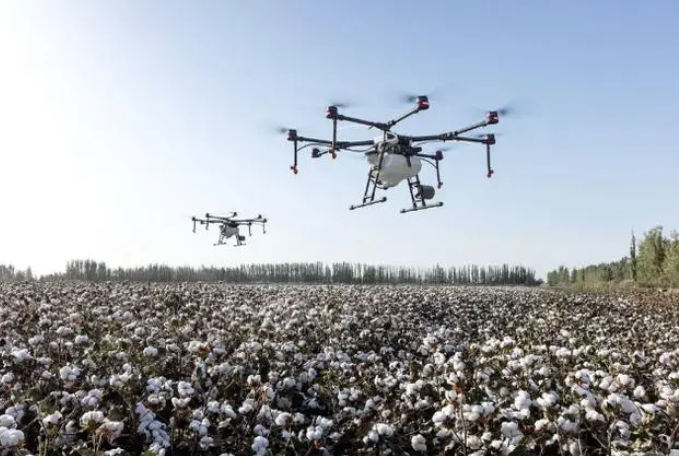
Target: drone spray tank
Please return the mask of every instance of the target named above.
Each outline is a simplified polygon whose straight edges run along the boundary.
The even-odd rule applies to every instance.
[[[396,186],[403,180],[416,176],[422,170],[422,163],[420,157],[393,153],[400,147],[398,135],[392,132],[387,132],[386,134],[375,138],[374,143],[377,149],[372,153],[367,155],[367,161],[372,166],[379,167],[380,153],[384,152],[380,169],[379,180],[381,184],[388,188]]]

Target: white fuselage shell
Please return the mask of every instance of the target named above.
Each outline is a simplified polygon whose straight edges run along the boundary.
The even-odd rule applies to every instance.
[[[422,168],[422,163],[420,158],[415,156],[410,156],[410,166],[406,157],[402,155],[393,155],[385,152],[379,176],[379,181],[386,187],[394,187],[404,180],[416,176]],[[379,162],[379,153],[368,157],[368,161],[372,166],[377,166]]]
[[[420,158],[415,156],[410,156],[410,164],[408,164],[408,160],[404,155],[390,153],[398,146],[398,136],[392,132],[388,132],[385,142],[383,135],[373,139],[378,151],[382,151],[386,147],[379,176],[380,183],[387,187],[394,187],[404,180],[416,176],[422,168],[422,162]],[[378,166],[380,154],[378,153],[367,156],[368,163],[373,166]]]
[[[234,227],[224,226],[221,231],[222,234],[225,238],[229,238],[233,236],[238,234],[239,231],[237,227]]]

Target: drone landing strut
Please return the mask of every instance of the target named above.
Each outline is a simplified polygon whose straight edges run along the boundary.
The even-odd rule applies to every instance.
[[[415,177],[408,178],[408,185],[412,202],[412,207],[401,209],[400,213],[405,213],[440,207],[443,206],[443,202],[438,202],[427,205],[426,200],[433,198],[434,194],[433,187],[423,186],[420,181],[418,175],[413,176]],[[429,196],[427,192],[431,192]]]
[[[367,181],[365,186],[363,199],[361,204],[351,205],[349,209],[353,210],[388,201],[386,196],[375,200],[375,194],[378,187],[379,177],[379,171],[382,160],[382,153],[380,159],[380,164],[376,167],[369,170]]]

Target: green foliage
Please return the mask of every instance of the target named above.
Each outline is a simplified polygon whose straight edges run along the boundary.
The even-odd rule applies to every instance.
[[[188,267],[174,267],[156,264],[134,268],[109,268],[105,263],[92,260],[75,260],[67,263],[65,272],[42,277],[41,280],[130,281],[157,282],[214,282],[221,281],[233,283],[315,283],[328,284],[333,283],[356,284],[459,284],[482,285],[540,285],[541,281],[536,279],[534,270],[523,266],[506,264],[482,267],[475,265],[445,268],[439,265],[428,268],[420,268],[383,265],[378,266],[354,263],[335,263],[328,265],[321,262],[308,263],[254,264],[226,268],[204,267],[199,269]]]
[[[627,286],[633,284],[640,286],[671,287],[679,287],[679,233],[673,232],[669,238],[664,235],[662,226],[655,226],[646,233],[640,243],[632,232],[629,255],[617,261],[592,265],[576,269],[568,276],[568,268],[561,266],[547,274],[547,283],[552,286],[560,286],[567,285],[582,289],[599,288],[603,285],[610,286],[623,284]]]

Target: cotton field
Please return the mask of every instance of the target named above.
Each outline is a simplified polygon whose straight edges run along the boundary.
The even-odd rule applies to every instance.
[[[655,299],[566,295],[534,290],[439,287],[375,287],[80,284],[1,284],[0,444],[6,454],[155,455],[186,454],[204,455],[421,454],[679,454],[679,410],[679,306]]]

